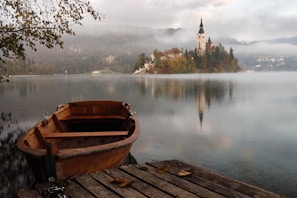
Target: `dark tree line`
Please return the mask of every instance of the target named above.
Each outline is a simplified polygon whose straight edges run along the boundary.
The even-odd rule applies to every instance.
[[[105,59],[107,58],[101,54],[96,55],[88,54],[89,55],[84,54],[80,55],[81,54],[73,54],[66,56],[61,55],[57,56],[53,59],[47,58],[27,58],[26,60],[22,60],[14,61],[10,60],[6,61],[5,66],[9,68],[10,75],[37,75],[60,74],[64,74],[66,70],[68,74],[79,74],[90,73],[95,70],[100,70],[116,72],[123,73],[131,73],[132,71],[131,65],[134,63],[136,56],[128,56],[124,54],[117,54],[114,59],[113,63],[108,63]]]
[[[221,44],[218,45],[220,46],[216,46],[214,52],[210,51],[205,51],[205,54],[201,56],[197,55],[197,53],[194,53],[193,58],[194,56],[194,62],[197,69],[201,72],[236,72],[240,70],[240,65],[239,67],[238,61],[235,57],[232,48],[230,48],[229,53],[227,52]]]

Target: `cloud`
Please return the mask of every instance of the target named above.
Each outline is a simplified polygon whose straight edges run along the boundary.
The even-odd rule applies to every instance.
[[[155,27],[176,27],[188,27],[193,25],[196,27],[200,19],[205,13],[209,6],[216,7],[224,6],[230,2],[230,0],[213,0],[209,1],[199,0],[165,0],[161,1],[157,0],[149,0],[143,1],[137,0],[115,1],[117,0],[101,1],[95,1],[93,0],[93,4],[105,13],[106,13],[106,19],[102,22],[107,23],[122,24],[120,25],[126,24],[138,26]]]
[[[296,9],[297,5],[297,1],[289,0],[248,0],[210,0],[208,1],[202,0],[125,0],[125,1],[111,0],[106,1],[100,0],[92,0],[91,3],[101,12],[106,14],[106,18],[100,23],[111,25],[124,25],[159,28],[175,28],[198,29],[201,16],[203,19],[207,35],[226,34],[241,40],[260,40],[279,37],[286,37],[295,36],[297,31],[296,21],[297,15]]]
[[[235,45],[231,46],[227,45],[225,46],[226,48],[231,47],[234,49],[236,49],[236,54],[251,54],[276,55],[280,55],[284,56],[289,55],[296,55],[297,47],[296,45],[281,43],[277,44],[266,42],[260,42],[258,43],[253,44],[249,45]]]
[[[243,40],[254,40],[269,39],[279,37],[279,36],[286,37],[294,36],[296,34],[297,28],[292,25],[294,20],[296,21],[297,14],[294,10],[297,5],[297,2],[289,1],[282,1],[278,0],[274,1],[264,0],[259,1],[253,0],[251,1],[237,0],[232,4],[231,4],[225,8],[218,10],[211,15],[213,19],[210,25],[212,28],[216,28],[225,32],[226,32],[233,37],[241,38]]]

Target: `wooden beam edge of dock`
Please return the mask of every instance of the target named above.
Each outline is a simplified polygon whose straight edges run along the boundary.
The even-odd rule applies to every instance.
[[[153,161],[142,164],[123,166],[116,169],[110,169],[99,172],[92,173],[76,176],[69,182],[62,193],[68,197],[76,198],[85,197],[106,197],[110,198],[115,197],[164,197],[204,197],[215,198],[238,197],[246,198],[251,197],[264,197],[277,198],[284,197],[277,194],[255,186],[242,182],[236,180],[205,169],[177,160],[168,160],[164,161]],[[27,198],[31,197],[42,198],[52,184],[48,183],[37,184],[32,188],[24,188],[16,190],[17,197],[22,198]]]

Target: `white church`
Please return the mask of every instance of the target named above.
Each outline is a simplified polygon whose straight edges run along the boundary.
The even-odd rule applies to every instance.
[[[206,40],[206,35],[204,31],[202,19],[201,17],[200,27],[199,30],[197,34],[197,42],[196,49],[197,55],[201,55],[200,56],[205,54],[205,51],[214,52],[215,50],[215,46],[213,45],[211,40],[209,36],[207,43]]]

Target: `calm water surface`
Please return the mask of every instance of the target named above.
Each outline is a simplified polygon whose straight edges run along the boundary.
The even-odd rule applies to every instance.
[[[58,104],[81,100],[120,100],[130,103],[133,109],[137,114],[141,127],[141,134],[138,140],[134,143],[131,153],[137,159],[138,163],[155,160],[177,159],[212,170],[227,176],[291,197],[297,197],[297,76],[297,72],[282,73],[253,73],[219,74],[158,75],[138,76],[123,75],[101,76],[82,75],[54,76],[25,76],[11,77],[11,83],[0,85],[0,113],[11,113],[11,117],[18,121],[17,127],[24,129],[32,126],[41,119],[43,115],[52,113]],[[4,140],[13,130],[10,125],[4,128],[0,137]],[[2,169],[1,174],[5,173]]]

